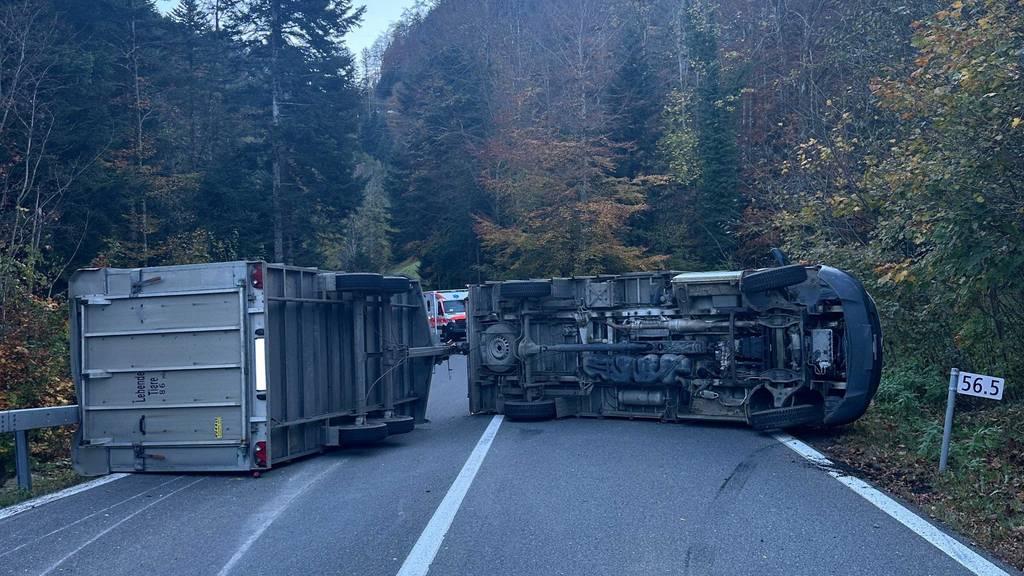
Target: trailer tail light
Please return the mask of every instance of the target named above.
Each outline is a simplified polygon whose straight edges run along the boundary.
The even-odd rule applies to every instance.
[[[255,452],[254,456],[257,466],[262,467],[267,467],[267,462],[266,441],[258,441],[255,445]]]
[[[258,289],[263,289],[263,265],[257,264],[252,268],[251,279],[253,288]]]

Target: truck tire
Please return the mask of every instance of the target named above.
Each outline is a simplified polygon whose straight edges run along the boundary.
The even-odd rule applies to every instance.
[[[549,420],[556,417],[556,410],[554,400],[540,400],[538,401],[506,401],[503,408],[505,416],[511,420],[518,421],[534,421]]]
[[[340,292],[350,291],[372,292],[381,290],[383,277],[379,274],[375,273],[344,273],[337,274],[335,278],[336,290]]]
[[[337,427],[338,433],[338,442],[341,447],[347,447],[364,446],[378,442],[385,439],[389,433],[386,424],[382,422],[369,422],[364,425],[357,425],[341,426]]]
[[[502,298],[535,298],[548,296],[551,292],[551,283],[546,281],[523,280],[525,281],[509,281],[501,283],[500,294]]]
[[[407,292],[410,287],[410,282],[408,278],[400,276],[384,276],[381,280],[381,288],[383,292],[391,294],[398,294]]]
[[[756,293],[783,288],[804,282],[807,278],[807,272],[805,267],[801,265],[790,265],[769,269],[756,271],[744,276],[741,281],[741,290],[746,293]]]
[[[823,417],[822,406],[812,405],[798,405],[790,407],[776,408],[753,412],[748,415],[748,422],[756,430],[763,431],[821,424]]]

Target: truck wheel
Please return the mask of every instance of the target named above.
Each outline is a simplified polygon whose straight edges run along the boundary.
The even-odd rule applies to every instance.
[[[528,280],[524,281],[509,281],[501,283],[500,294],[503,298],[531,298],[544,297],[550,295],[551,291],[551,284],[547,281],[541,281]]]
[[[336,290],[340,292],[349,291],[360,291],[369,292],[381,290],[383,277],[379,274],[375,273],[344,273],[335,275]]]
[[[744,276],[741,281],[741,290],[746,293],[754,293],[783,288],[804,282],[807,278],[807,272],[805,267],[801,265],[790,265],[753,272]]]
[[[387,426],[384,422],[372,423],[372,422],[365,425],[357,425],[341,426],[337,427],[339,446],[346,447],[363,446],[375,443],[385,439],[388,434]]]
[[[384,276],[381,280],[381,288],[383,292],[391,294],[398,294],[407,292],[410,287],[410,282],[408,278],[400,276]]]
[[[768,430],[792,428],[802,426],[822,424],[823,415],[821,406],[811,405],[798,405],[796,406],[770,409],[753,412],[748,415],[748,422],[755,430],[764,431]]]
[[[519,421],[539,421],[552,419],[556,417],[556,410],[554,400],[541,400],[539,401],[506,401],[504,404],[504,413],[510,420]]]

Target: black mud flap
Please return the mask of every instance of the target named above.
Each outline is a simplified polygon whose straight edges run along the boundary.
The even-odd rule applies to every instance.
[[[808,404],[760,411],[750,413],[748,417],[749,424],[756,430],[764,430],[781,429],[805,425],[821,424],[823,417],[821,406]]]

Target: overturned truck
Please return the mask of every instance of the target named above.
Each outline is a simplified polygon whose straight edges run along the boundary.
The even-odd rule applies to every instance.
[[[879,384],[882,360],[881,330],[875,304],[859,282],[840,270],[824,266],[788,265],[751,271],[701,272],[650,272],[605,276],[495,282],[470,287],[468,325],[470,410],[475,413],[503,413],[512,419],[542,419],[565,416],[646,418],[666,421],[699,420],[744,422],[760,430],[807,425],[838,425],[852,422],[864,413]]]
[[[72,455],[77,471],[89,475],[118,471],[256,471],[333,446],[363,445],[407,432],[424,419],[435,358],[447,352],[432,341],[419,284],[404,277],[335,272],[255,261],[125,269],[106,268],[79,270],[70,281],[72,366],[81,415]]]

